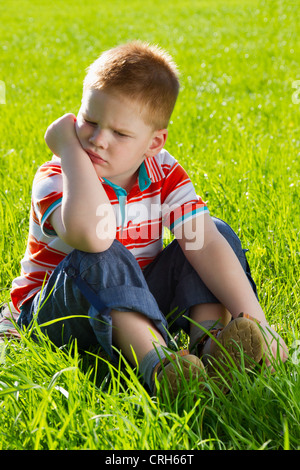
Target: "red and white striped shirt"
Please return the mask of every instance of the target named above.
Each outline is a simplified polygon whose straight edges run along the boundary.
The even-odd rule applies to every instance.
[[[100,178],[115,212],[117,224],[117,231],[116,238],[134,255],[142,270],[156,257],[163,248],[163,227],[167,227],[171,232],[187,220],[208,211],[206,205],[196,193],[193,184],[185,171],[180,165],[164,148],[156,156],[145,159],[139,170],[137,181],[128,194],[124,189],[106,180]],[[49,215],[61,204],[63,189],[60,158],[53,156],[52,160],[42,165],[36,173],[33,184],[28,243],[25,254],[21,262],[21,275],[14,280],[12,284],[11,296],[14,306],[19,310],[23,303],[39,292],[55,268],[73,248],[62,241],[56,234],[49,221]]]

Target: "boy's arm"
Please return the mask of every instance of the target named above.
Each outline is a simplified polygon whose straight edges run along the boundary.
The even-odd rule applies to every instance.
[[[82,251],[91,252],[101,252],[109,248],[115,238],[116,232],[116,222],[114,212],[106,193],[96,173],[90,158],[81,146],[75,131],[75,116],[68,113],[49,126],[45,135],[46,142],[53,153],[61,157],[61,163],[63,182],[63,190],[62,205],[54,211],[49,219],[59,237],[65,242],[71,246]]]
[[[269,327],[264,313],[256,297],[240,263],[232,249],[224,237],[220,234],[208,213],[203,215],[185,223],[183,227],[176,232],[175,235],[186,257],[190,263],[210,290],[227,309],[235,319],[242,312],[247,313],[258,320],[262,327],[267,327],[266,332],[271,344],[272,340],[268,331]],[[282,339],[278,337],[282,345],[280,353],[281,357],[285,357],[286,347]],[[276,357],[276,345],[273,344],[273,353]]]

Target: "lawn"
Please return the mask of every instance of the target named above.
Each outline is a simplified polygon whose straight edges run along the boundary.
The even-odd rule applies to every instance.
[[[44,142],[44,131],[52,121],[66,112],[77,113],[80,105],[82,83],[86,67],[105,49],[132,39],[139,39],[158,44],[172,54],[181,72],[181,93],[173,115],[166,147],[188,171],[198,193],[207,201],[211,214],[226,220],[239,235],[248,256],[263,308],[269,321],[282,334],[290,349],[289,359],[272,374],[266,369],[247,374],[232,370],[235,380],[230,394],[224,395],[209,381],[205,390],[190,393],[194,384],[174,403],[166,403],[149,395],[138,379],[138,373],[122,360],[116,369],[95,353],[79,354],[75,345],[56,350],[45,337],[37,344],[26,336],[20,341],[6,342],[0,352],[0,450],[31,449],[188,450],[275,450],[300,448],[299,229],[300,142],[299,135],[300,96],[299,41],[298,35],[300,8],[297,0],[183,0],[147,1],[127,0],[63,1],[12,0],[0,3],[0,147],[1,247],[2,261],[0,275],[1,303],[8,300],[11,280],[19,274],[20,263],[26,244],[32,179],[38,166],[52,156]]]

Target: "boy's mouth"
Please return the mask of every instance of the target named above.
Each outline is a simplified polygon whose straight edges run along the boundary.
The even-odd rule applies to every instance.
[[[99,164],[103,163],[107,163],[107,161],[105,160],[96,153],[90,150],[86,150],[86,152],[89,156],[92,161]]]

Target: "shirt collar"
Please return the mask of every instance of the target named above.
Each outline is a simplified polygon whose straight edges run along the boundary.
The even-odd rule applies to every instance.
[[[139,169],[138,182],[140,190],[143,191],[147,189],[151,185],[152,181],[151,176],[150,176],[144,161],[143,162]]]
[[[158,164],[155,157],[147,157],[142,163],[139,169],[138,180],[140,191],[144,191],[149,188],[152,182],[156,182],[161,180],[164,176],[163,170]],[[106,179],[107,178],[100,178],[100,182],[104,182],[113,188],[118,196],[126,194],[126,191],[122,188]]]

